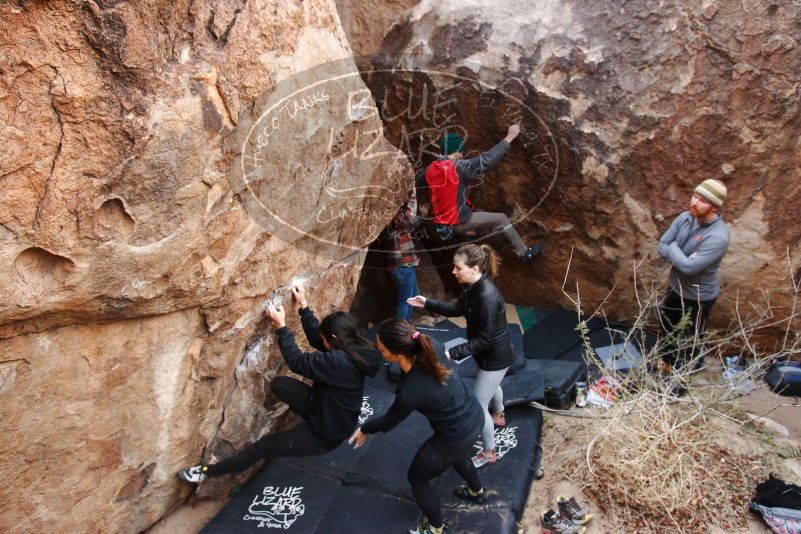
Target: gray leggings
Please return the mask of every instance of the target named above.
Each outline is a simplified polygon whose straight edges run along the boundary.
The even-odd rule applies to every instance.
[[[508,242],[512,245],[515,254],[519,257],[523,257],[528,249],[507,216],[503,213],[499,213],[479,211],[474,211],[468,221],[454,226],[453,229],[456,234],[461,235],[468,231],[475,230],[486,232],[496,232],[501,233]]]
[[[474,385],[474,393],[484,411],[485,420],[482,432],[481,431],[484,450],[494,450],[495,446],[494,435],[494,424],[488,409],[491,401],[493,413],[503,413],[503,394],[500,384],[509,367],[503,369],[494,371],[488,371],[479,369]]]

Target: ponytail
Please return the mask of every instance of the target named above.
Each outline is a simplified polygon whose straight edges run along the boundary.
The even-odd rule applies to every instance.
[[[411,360],[424,372],[432,376],[440,385],[444,385],[452,371],[441,364],[429,337],[416,331],[412,325],[405,320],[394,318],[390,318],[381,323],[378,328],[378,337],[386,348],[393,353],[404,356]]]
[[[335,311],[324,318],[320,324],[320,332],[333,348],[341,350],[347,354],[354,361],[361,364],[365,363],[354,348],[358,347],[371,348],[374,346],[369,341],[360,335],[356,321],[351,314],[343,311]]]
[[[495,278],[499,271],[501,262],[500,258],[491,246],[487,244],[483,244],[479,245],[471,243],[460,246],[454,255],[463,257],[466,265],[470,267],[474,267],[478,266],[482,274],[486,274],[491,278]]]

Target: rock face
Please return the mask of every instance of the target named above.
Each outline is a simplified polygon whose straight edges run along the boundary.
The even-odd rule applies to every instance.
[[[797,2],[743,1],[659,2],[634,1],[612,7],[609,2],[556,0],[494,3],[423,0],[388,32],[376,62],[363,68],[393,143],[405,150],[420,169],[437,153],[434,142],[445,130],[465,134],[470,154],[487,149],[504,136],[508,123],[522,121],[524,131],[500,166],[488,175],[472,197],[479,208],[513,214],[517,230],[531,241],[544,242],[544,254],[533,267],[523,267],[508,253],[499,284],[509,301],[540,306],[567,304],[561,285],[575,296],[578,283],[584,310],[591,311],[615,289],[604,305],[604,312],[629,320],[637,313],[635,286],[642,291],[666,280],[666,264],[655,251],[658,238],[676,215],[688,207],[693,187],[704,178],[719,178],[727,184],[730,196],[722,213],[732,231],[731,248],[722,265],[723,290],[711,321],[719,327],[734,319],[737,296],[742,314],[754,311],[745,301],[762,304],[768,294],[779,316],[791,293],[790,272],[799,280],[801,241],[797,226],[801,194],[799,90],[801,78],[801,4]]]
[[[310,301],[318,312],[350,306],[362,260],[360,248],[372,241],[391,215],[408,174],[403,157],[382,138],[379,118],[354,112],[353,96],[369,104],[369,93],[357,75],[309,89],[309,79],[321,80],[320,70],[301,76],[302,70],[351,56],[333,2],[235,1],[63,2],[6,2],[0,8],[3,47],[0,51],[0,108],[3,148],[0,178],[0,417],[5,425],[0,437],[0,502],[0,532],[141,532],[191,493],[173,477],[179,467],[227,454],[281,422],[284,411],[274,408],[265,380],[285,368],[260,313],[263,300],[294,275],[310,278]],[[357,158],[367,141],[387,158]],[[288,310],[290,328],[299,326],[293,311]],[[378,187],[385,195],[357,194]],[[205,492],[224,491],[223,485],[209,485]]]
[[[382,41],[391,28],[409,9],[418,4],[420,0],[384,0],[378,4],[361,2],[357,0],[337,0],[336,4],[342,25],[354,53],[359,56],[367,56],[377,53],[381,47]]]

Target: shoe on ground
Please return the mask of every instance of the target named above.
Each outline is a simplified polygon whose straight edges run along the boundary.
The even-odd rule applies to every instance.
[[[507,425],[504,412],[500,414],[492,416],[494,426],[499,427],[503,427]]]
[[[661,359],[657,361],[656,366],[657,371],[666,374],[671,374],[673,371],[673,365],[664,360]]]
[[[581,525],[576,525],[571,521],[552,510],[548,510],[547,512],[543,512],[541,516],[541,526],[543,534],[583,534],[587,528]]]
[[[520,258],[524,263],[528,263],[532,262],[535,257],[540,253],[542,249],[542,245],[538,244],[534,244],[527,248],[526,253]]]
[[[186,483],[196,484],[205,480],[207,476],[205,472],[207,471],[207,467],[198,465],[182,469],[177,472],[176,475],[178,479]]]
[[[494,464],[497,460],[497,453],[493,452],[489,454],[486,454],[482,451],[477,454],[471,459],[475,468],[477,469],[489,464]]]
[[[475,493],[466,485],[460,485],[454,490],[454,494],[458,497],[462,499],[470,501],[477,504],[484,504],[486,501],[486,495],[483,487],[479,493]]]
[[[592,519],[593,515],[573,497],[568,498],[559,494],[556,499],[560,515],[570,520],[576,525],[584,525]]]
[[[417,528],[409,531],[409,534],[435,534],[435,532],[432,528],[427,518],[423,516],[419,521]],[[441,531],[444,534],[448,532],[447,528],[447,524],[443,524],[443,527]]]

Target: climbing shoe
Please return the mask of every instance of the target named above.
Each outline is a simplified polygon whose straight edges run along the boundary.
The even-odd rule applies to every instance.
[[[443,524],[442,528],[436,531],[430,524],[427,518],[423,516],[419,521],[417,528],[409,531],[409,534],[444,534],[448,532],[446,524]]]
[[[479,492],[474,492],[466,485],[460,485],[454,490],[454,494],[458,497],[462,499],[470,501],[477,504],[484,504],[486,500],[485,492],[483,487]]]
[[[547,512],[543,512],[541,516],[541,526],[543,534],[582,534],[586,531],[586,527],[574,524],[568,519],[562,516],[558,513],[552,510],[548,510]]]
[[[574,497],[566,498],[565,496],[559,495],[556,499],[560,515],[570,520],[576,525],[584,525],[592,519],[593,515],[583,506],[576,501]]]
[[[495,463],[498,460],[497,455],[494,451],[487,455],[483,450],[471,458],[473,465],[477,469],[486,465]]]
[[[176,474],[177,478],[186,483],[192,483],[196,484],[201,482],[206,479],[207,475],[206,476],[207,467],[198,465],[179,470]]]
[[[526,252],[521,258],[524,263],[528,263],[532,262],[535,257],[540,253],[542,249],[542,245],[538,244],[534,244],[529,247]]]

